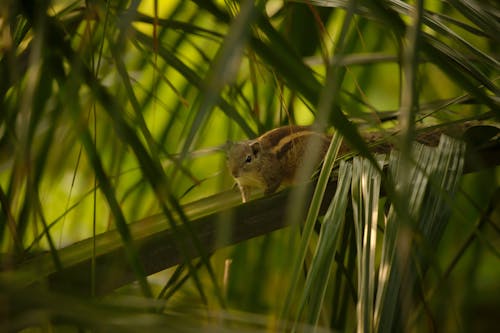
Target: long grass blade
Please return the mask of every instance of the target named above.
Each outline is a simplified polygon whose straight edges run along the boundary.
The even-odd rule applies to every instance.
[[[242,59],[244,48],[249,37],[252,24],[256,17],[257,8],[254,7],[253,1],[244,1],[241,5],[240,11],[231,24],[229,28],[229,32],[221,46],[216,59],[208,76],[202,90],[203,97],[202,97],[199,108],[185,142],[182,154],[186,154],[195,136],[208,114],[217,103],[220,92],[225,85],[234,80],[237,69]]]
[[[332,139],[321,170],[320,174],[303,228],[302,235],[291,275],[291,283],[285,299],[281,316],[282,319],[286,319],[290,317],[290,313],[292,310],[292,306],[295,302],[298,285],[302,272],[301,272],[310,244],[312,234],[314,230],[314,226],[318,216],[320,207],[328,180],[331,172],[342,141],[341,137],[339,133],[335,133]]]
[[[352,165],[348,162],[341,162],[339,169],[339,180],[336,191],[323,220],[321,232],[319,238],[305,283],[304,288],[299,303],[295,325],[297,325],[302,314],[305,310],[305,322],[313,325],[317,325],[321,314],[328,284],[333,267],[337,245],[345,219],[348,202],[348,194],[350,189],[352,174]],[[293,329],[296,330],[297,326]]]
[[[371,332],[374,330],[373,316],[373,310],[375,295],[375,283],[376,279],[375,262],[375,258],[377,246],[377,231],[379,212],[379,200],[381,181],[381,176],[373,166],[367,160],[356,157],[353,162],[352,202],[353,212],[353,217],[356,234],[356,244],[358,256],[357,266],[358,278],[357,329],[358,332]],[[383,155],[378,159],[383,163]]]

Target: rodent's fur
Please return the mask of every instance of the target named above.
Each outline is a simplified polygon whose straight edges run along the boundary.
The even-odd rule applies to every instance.
[[[247,201],[251,187],[263,188],[265,194],[270,194],[276,191],[280,185],[295,183],[296,173],[303,161],[311,142],[319,148],[317,161],[313,161],[317,164],[322,160],[328,148],[330,141],[329,136],[313,131],[309,126],[283,126],[267,132],[255,139],[238,142],[231,145],[228,151],[227,158],[228,168],[235,179],[241,192],[243,202]],[[314,135],[317,141],[311,141]]]

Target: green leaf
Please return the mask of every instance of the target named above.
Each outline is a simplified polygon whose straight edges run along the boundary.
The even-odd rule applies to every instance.
[[[375,330],[389,331],[397,328],[401,325],[408,325],[409,309],[405,307],[410,296],[413,292],[419,277],[418,273],[423,274],[429,261],[421,255],[417,257],[410,256],[411,250],[415,246],[416,254],[430,246],[434,248],[438,244],[444,225],[450,216],[449,203],[449,195],[453,195],[462,172],[465,151],[463,143],[443,136],[437,149],[415,144],[413,154],[413,162],[408,175],[411,190],[404,199],[408,206],[408,211],[412,220],[412,224],[402,223],[392,206],[386,221],[381,260],[379,271],[377,292],[374,317]],[[395,180],[401,176],[400,159],[399,154],[393,153],[390,160],[389,169]],[[439,180],[440,186],[434,187],[433,182]],[[423,241],[415,241],[421,237]]]
[[[325,297],[333,267],[338,242],[345,219],[348,200],[348,194],[351,186],[352,172],[352,167],[350,163],[342,161],[339,168],[339,180],[335,194],[323,219],[321,232],[306,279],[305,284],[299,303],[299,308],[296,323],[297,324],[302,312],[306,312],[305,317],[305,322],[315,325],[317,325],[324,305]]]
[[[368,160],[357,157],[353,160],[352,191],[352,197],[353,217],[356,234],[356,244],[358,256],[357,264],[358,288],[357,319],[357,331],[370,332],[374,331],[373,312],[375,293],[376,274],[375,259],[377,244],[377,231],[379,212],[379,200],[381,181],[381,176]],[[383,165],[384,155],[378,158]]]

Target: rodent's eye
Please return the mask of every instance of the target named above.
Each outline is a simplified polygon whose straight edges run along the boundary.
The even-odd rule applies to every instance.
[[[245,161],[246,163],[250,163],[252,160],[252,159],[251,155],[247,155]]]

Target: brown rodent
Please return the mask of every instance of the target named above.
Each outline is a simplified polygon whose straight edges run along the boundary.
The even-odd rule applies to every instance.
[[[265,194],[270,194],[276,191],[280,185],[293,183],[298,169],[302,163],[310,142],[319,148],[316,164],[322,160],[329,146],[330,138],[323,134],[314,131],[308,126],[283,126],[267,132],[255,139],[238,142],[231,145],[228,151],[227,158],[228,167],[240,190],[243,202],[247,201],[251,188],[263,188]]]

